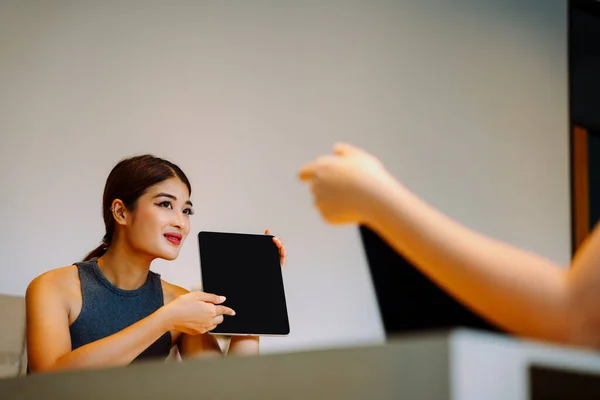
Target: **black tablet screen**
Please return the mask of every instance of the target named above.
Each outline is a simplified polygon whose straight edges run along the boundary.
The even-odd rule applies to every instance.
[[[266,235],[212,232],[203,231],[198,234],[203,291],[227,297],[224,304],[235,310],[236,316],[225,316],[224,321],[210,333],[219,334],[280,335],[289,335],[289,323],[280,262],[279,252],[272,236]]]

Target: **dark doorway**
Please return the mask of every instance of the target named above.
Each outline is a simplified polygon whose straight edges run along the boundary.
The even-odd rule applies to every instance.
[[[600,216],[600,3],[593,0],[571,0],[569,14],[569,74],[571,149],[572,231],[572,249],[573,255],[595,226]]]

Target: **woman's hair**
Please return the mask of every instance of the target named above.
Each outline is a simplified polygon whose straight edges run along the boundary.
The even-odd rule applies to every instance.
[[[114,235],[115,221],[112,212],[112,202],[116,199],[120,199],[128,210],[133,210],[139,197],[143,195],[149,188],[168,179],[178,177],[187,187],[191,196],[191,185],[183,171],[176,165],[166,160],[147,154],[121,160],[112,170],[107,179],[104,190],[102,207],[105,226],[105,234],[100,245],[86,256],[82,261],[87,261],[105,254],[110,245]]]

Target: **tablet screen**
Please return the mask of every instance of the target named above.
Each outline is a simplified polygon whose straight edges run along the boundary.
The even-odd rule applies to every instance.
[[[214,334],[233,335],[288,335],[290,330],[279,253],[271,235],[212,232],[203,231],[198,234],[203,292],[224,296],[228,299],[223,304],[235,310],[236,316],[225,316],[224,321],[210,332]]]

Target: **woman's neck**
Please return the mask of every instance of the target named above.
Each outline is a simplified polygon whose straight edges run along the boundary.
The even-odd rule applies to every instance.
[[[106,253],[98,259],[98,266],[103,274],[112,284],[121,289],[128,290],[134,290],[142,286],[146,281],[152,260],[147,256],[134,252],[130,247],[120,246],[118,242],[110,246]]]

